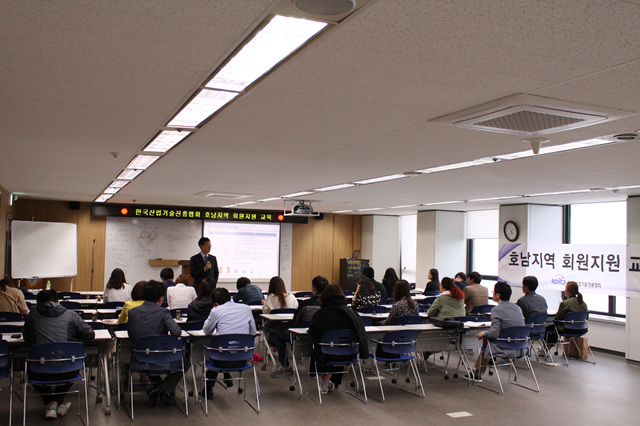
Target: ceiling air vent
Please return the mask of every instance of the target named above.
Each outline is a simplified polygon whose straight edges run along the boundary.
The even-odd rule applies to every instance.
[[[209,197],[220,198],[239,199],[251,197],[251,194],[242,194],[226,193],[207,191],[204,191],[193,194],[196,196]]]
[[[449,124],[460,127],[502,133],[530,136],[543,135],[586,126],[630,116],[636,113],[573,103],[550,98],[531,95],[518,94],[431,120],[429,122]]]

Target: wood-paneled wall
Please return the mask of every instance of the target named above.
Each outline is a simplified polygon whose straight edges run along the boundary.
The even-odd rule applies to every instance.
[[[36,221],[76,223],[78,227],[78,274],[73,281],[73,290],[79,291],[98,290],[104,289],[105,243],[106,233],[106,218],[91,216],[91,203],[80,203],[80,209],[71,209],[69,202],[31,200],[18,200],[14,205],[13,219],[26,221],[31,220]],[[69,291],[71,284],[71,278],[56,278],[51,280],[53,288],[59,291]],[[92,267],[93,269],[93,287],[92,284]],[[41,244],[48,244],[45,240]],[[40,287],[39,283],[34,287]]]
[[[362,221],[360,216],[353,216],[326,214],[323,220],[310,219],[307,224],[293,224],[292,259],[292,279],[291,288],[295,291],[306,291],[310,289],[311,279],[317,275],[323,275],[332,283],[339,283],[339,259],[352,256],[354,249],[361,249],[362,229]],[[28,220],[77,223],[78,227],[78,274],[74,281],[74,291],[100,290],[104,288],[106,232],[106,218],[91,216],[91,203],[80,203],[80,210],[71,209],[68,202],[31,200],[19,200],[13,205],[13,220]],[[71,278],[58,278],[51,280],[53,288],[60,291],[70,290]],[[0,238],[3,248],[5,233]],[[6,215],[2,214],[2,220],[6,222]],[[93,288],[91,284],[93,266]]]
[[[311,281],[317,275],[325,276],[331,283],[339,283],[339,259],[350,257],[355,249],[361,249],[362,227],[362,221],[360,216],[353,216],[326,214],[323,220],[310,219],[307,224],[293,224],[292,277],[291,290],[296,291],[310,291]]]

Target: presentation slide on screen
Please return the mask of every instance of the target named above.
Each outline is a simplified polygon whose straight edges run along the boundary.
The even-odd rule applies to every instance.
[[[252,280],[268,281],[272,277],[278,275],[279,267],[280,239],[280,224],[261,224],[226,222],[204,221],[203,235],[211,240],[212,245],[211,254],[216,256],[220,271],[219,280],[235,282],[239,277],[244,276]]]

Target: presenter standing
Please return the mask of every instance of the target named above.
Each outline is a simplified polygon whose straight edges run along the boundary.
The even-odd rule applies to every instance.
[[[190,274],[193,278],[193,285],[197,293],[200,283],[206,278],[210,278],[216,285],[218,281],[219,271],[216,257],[209,254],[211,250],[211,243],[209,239],[210,238],[202,237],[198,242],[201,252],[195,255],[190,258]]]

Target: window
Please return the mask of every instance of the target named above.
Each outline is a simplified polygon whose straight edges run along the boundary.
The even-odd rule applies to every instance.
[[[570,206],[570,214],[569,227],[570,243],[575,244],[627,244],[627,202],[610,202],[608,203],[576,204]],[[626,316],[626,303],[623,297],[600,295],[588,295],[583,295],[590,311],[613,316]]]

